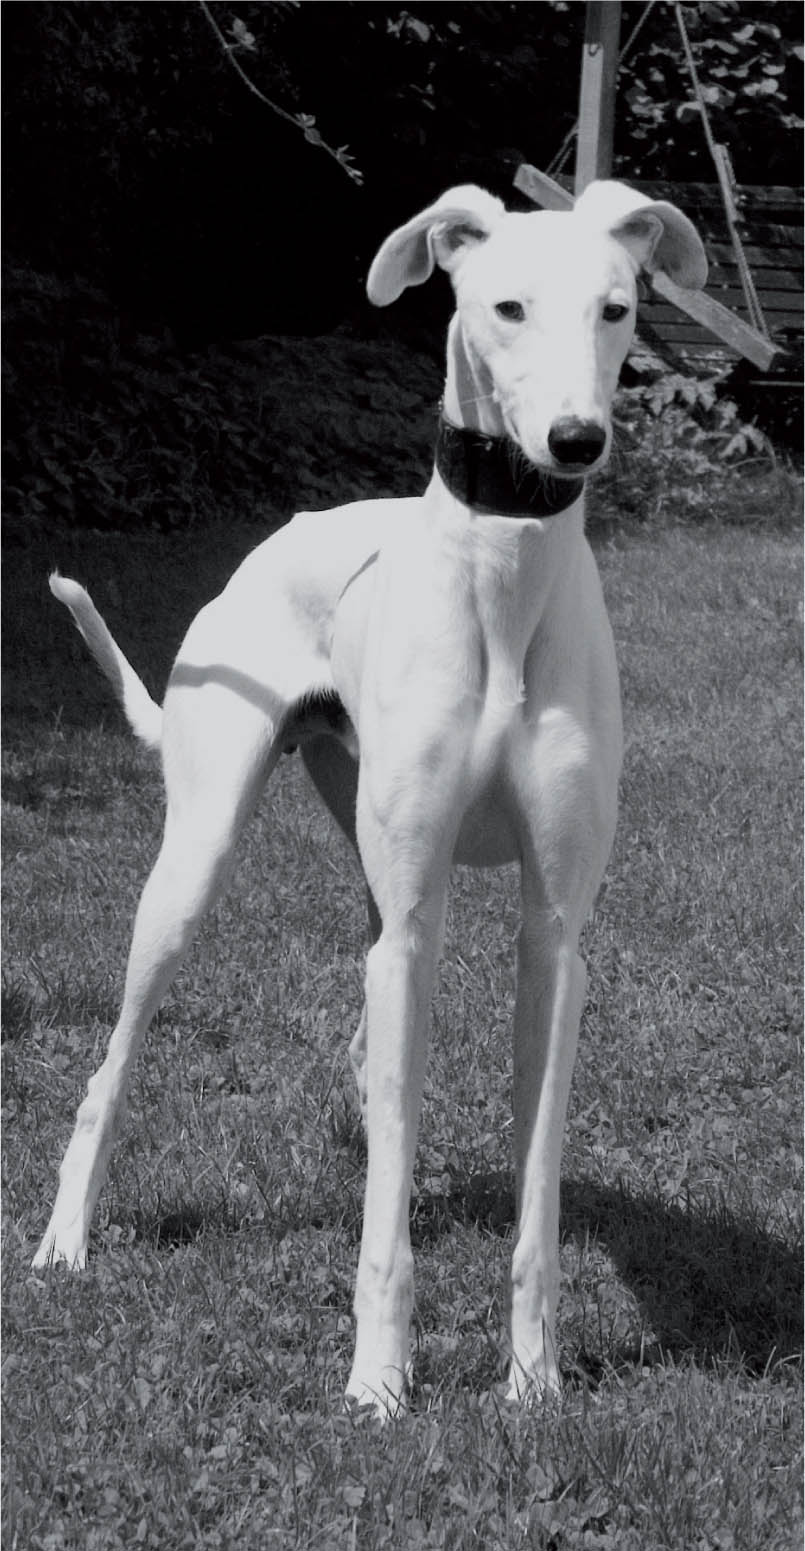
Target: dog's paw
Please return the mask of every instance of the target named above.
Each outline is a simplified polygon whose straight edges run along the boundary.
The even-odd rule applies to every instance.
[[[502,1386],[497,1387],[500,1393],[500,1398],[507,1403],[526,1408],[533,1406],[541,1407],[560,1398],[562,1391],[561,1381],[556,1367],[552,1365],[548,1372],[532,1370],[526,1372],[520,1364],[512,1363],[508,1378]]]
[[[410,1389],[411,1365],[407,1364],[405,1371],[387,1367],[379,1371],[377,1379],[359,1378],[353,1370],[345,1395],[345,1407],[352,1415],[365,1415],[383,1424],[401,1417],[407,1412]]]
[[[85,1269],[87,1258],[87,1244],[69,1235],[60,1235],[49,1229],[45,1234],[32,1261],[32,1270],[47,1270],[59,1263],[66,1264],[70,1270],[79,1271]]]

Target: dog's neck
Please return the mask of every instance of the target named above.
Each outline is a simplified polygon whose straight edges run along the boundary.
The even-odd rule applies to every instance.
[[[481,360],[472,356],[466,345],[459,315],[455,313],[448,327],[446,373],[443,403],[444,416],[451,425],[482,433],[488,437],[502,438],[506,433],[501,411],[495,392],[492,375]]]
[[[443,406],[435,452],[436,471],[451,494],[465,506],[482,515],[547,518],[565,512],[576,503],[584,490],[584,479],[553,478],[531,465],[513,439],[507,434],[491,375],[482,362],[475,362],[466,348],[458,315],[453,316],[448,334],[447,367]]]
[[[440,421],[435,450],[435,464],[437,472],[450,493],[470,509],[482,515],[548,518],[565,512],[577,502],[584,489],[584,479],[556,479],[542,473],[527,462],[515,443],[507,436],[492,437],[477,431],[454,426],[443,416]]]

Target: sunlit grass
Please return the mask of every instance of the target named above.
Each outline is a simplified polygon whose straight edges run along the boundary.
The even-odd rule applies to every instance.
[[[365,926],[359,869],[310,794],[297,761],[284,760],[245,840],[232,889],[208,924],[152,1030],[91,1242],[91,1266],[82,1278],[28,1273],[78,1099],[114,1021],[134,905],[160,838],[159,770],[120,728],[61,614],[36,592],[50,559],[33,553],[22,562],[4,764],[5,1535],[11,1548],[81,1548],[510,1547],[604,1551],[787,1551],[800,1537],[801,1112],[800,931],[800,559],[794,538],[747,528],[621,535],[598,553],[621,659],[627,735],[620,829],[607,883],[584,942],[591,983],[569,1118],[564,1170],[560,1354],[567,1384],[561,1405],[517,1415],[496,1399],[512,1233],[510,1025],[517,900],[516,875],[457,872],[437,994],[412,1216],[417,1271],[416,1384],[411,1417],[384,1432],[340,1413],[352,1342],[351,1298],[360,1230],[365,1155],[345,1049],[360,1009]],[[180,542],[72,540],[97,601],[115,576],[110,621],[157,688],[182,624],[238,543],[212,534],[191,586]]]

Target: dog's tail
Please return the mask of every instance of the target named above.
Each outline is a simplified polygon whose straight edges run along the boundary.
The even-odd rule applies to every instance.
[[[121,651],[85,589],[76,582],[54,572],[49,579],[50,588],[54,596],[68,608],[79,631],[103,672],[110,682],[135,734],[150,748],[158,749],[161,743],[162,709],[151,697],[145,686]]]

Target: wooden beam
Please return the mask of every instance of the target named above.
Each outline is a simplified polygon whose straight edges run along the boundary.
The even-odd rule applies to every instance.
[[[614,136],[616,83],[618,68],[621,0],[587,0],[586,9],[574,184],[577,197],[593,180],[611,177]]]
[[[677,285],[663,271],[655,271],[649,277],[654,292],[671,303],[765,372],[781,349],[704,291],[685,290]],[[574,197],[546,174],[526,164],[521,164],[514,178],[515,186],[532,201],[547,209],[565,211],[573,207]]]
[[[547,174],[525,163],[519,166],[513,180],[515,187],[533,202],[548,210],[567,211],[573,208],[575,202],[574,196]]]
[[[692,291],[681,288],[662,271],[657,270],[649,276],[653,292],[666,300],[714,334],[722,341],[748,359],[761,370],[766,371],[781,349],[732,311],[702,291]]]

